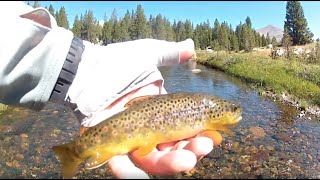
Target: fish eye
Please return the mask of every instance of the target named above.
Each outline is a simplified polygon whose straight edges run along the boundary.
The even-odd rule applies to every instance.
[[[238,106],[234,104],[233,107],[234,108],[231,110],[236,111],[240,108]]]

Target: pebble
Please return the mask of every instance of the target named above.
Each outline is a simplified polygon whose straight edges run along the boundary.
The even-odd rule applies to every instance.
[[[19,135],[21,136],[19,137],[24,138],[28,138],[28,135],[24,133],[23,133]]]
[[[287,133],[283,132],[279,133],[275,136],[275,138],[286,142],[290,141],[291,138],[290,137]]]
[[[250,130],[254,136],[254,138],[264,138],[266,134],[263,128],[259,127],[251,127]]]
[[[24,159],[24,156],[21,154],[17,154],[15,157],[18,159],[16,160],[20,160],[20,161]]]

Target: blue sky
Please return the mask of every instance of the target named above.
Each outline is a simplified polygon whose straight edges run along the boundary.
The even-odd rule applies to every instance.
[[[113,10],[116,9],[118,17],[123,17],[126,11],[136,10],[137,5],[141,4],[147,19],[151,14],[155,16],[160,13],[171,21],[175,20],[181,20],[190,19],[195,25],[208,20],[209,19],[211,27],[213,24],[216,17],[220,22],[225,21],[232,24],[233,29],[240,23],[240,21],[244,22],[245,18],[249,16],[255,29],[261,28],[271,24],[280,28],[283,28],[286,10],[285,11],[286,1],[40,1],[41,6],[48,6],[52,4],[55,10],[59,10],[61,6],[64,6],[67,12],[69,23],[72,28],[75,15],[84,14],[86,10],[93,9],[94,15],[97,19],[103,21],[105,13],[109,19]],[[301,1],[305,17],[307,20],[308,26],[315,36],[314,38],[320,38],[320,1]]]

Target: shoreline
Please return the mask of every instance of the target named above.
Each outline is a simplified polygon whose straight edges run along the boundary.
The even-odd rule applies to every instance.
[[[240,74],[233,73],[229,71],[227,65],[224,64],[219,66],[211,63],[209,63],[211,57],[212,58],[214,59],[214,56],[211,56],[203,58],[202,59],[200,55],[200,60],[197,58],[196,63],[199,64],[203,65],[212,69],[215,69],[236,77],[240,79],[249,85],[253,85],[252,88],[258,92],[260,96],[266,96],[271,98],[274,100],[285,104],[294,107],[300,111],[299,117],[304,117],[307,113],[314,116],[319,119],[320,115],[320,106],[317,105],[313,103],[307,102],[308,100],[301,98],[296,97],[296,96],[291,93],[285,92],[279,93],[275,92],[273,87],[266,86],[265,84],[260,86],[259,87],[254,84],[258,83],[253,79],[248,78],[243,76]],[[228,57],[233,55],[235,54],[230,54],[232,55],[226,56]],[[230,62],[233,63],[235,62]]]

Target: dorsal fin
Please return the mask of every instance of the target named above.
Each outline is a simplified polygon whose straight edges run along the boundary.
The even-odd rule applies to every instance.
[[[142,101],[145,100],[152,98],[154,95],[144,95],[146,96],[141,96],[134,98],[128,102],[124,105],[125,108],[129,108],[130,107],[134,104]]]

